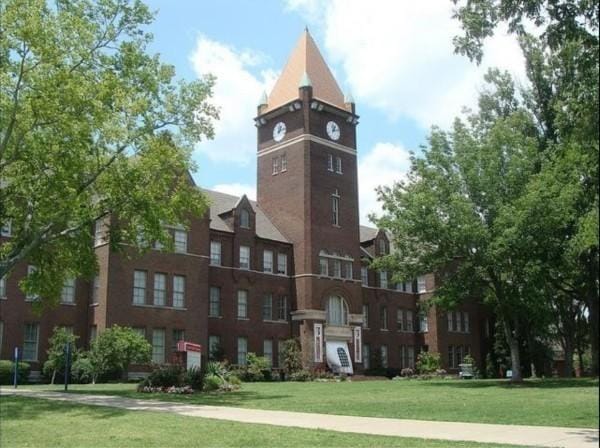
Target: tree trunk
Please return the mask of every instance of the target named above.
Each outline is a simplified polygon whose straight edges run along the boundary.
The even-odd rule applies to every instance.
[[[569,378],[573,376],[573,356],[574,352],[573,341],[573,334],[567,334],[565,338],[565,342],[563,346],[564,355],[565,359],[565,363],[563,373],[563,377]]]
[[[506,319],[503,319],[503,326],[506,340],[510,350],[511,364],[512,374],[511,381],[516,382],[522,381],[522,376],[520,362],[520,350],[519,345],[518,338],[514,335],[509,323]]]
[[[599,320],[598,311],[599,313],[598,298],[596,297],[591,297],[588,301],[590,324],[591,336],[590,334],[591,346],[591,372],[592,376],[598,376],[599,373],[598,340],[599,335],[598,330],[598,318]]]
[[[54,385],[55,381],[56,373],[56,369],[54,369],[53,372],[51,380],[51,384]]]

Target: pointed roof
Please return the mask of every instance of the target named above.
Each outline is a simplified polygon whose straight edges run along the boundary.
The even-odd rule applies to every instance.
[[[312,85],[313,97],[342,109],[347,109],[344,100],[344,96],[309,32],[305,29],[290,56],[268,99],[268,106],[265,112],[272,110],[299,97],[299,87],[303,85],[305,78],[309,80]]]

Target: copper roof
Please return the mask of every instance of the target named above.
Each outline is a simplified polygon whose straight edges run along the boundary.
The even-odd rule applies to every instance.
[[[291,54],[281,74],[268,98],[268,104],[264,112],[271,111],[282,105],[299,98],[299,87],[301,81],[306,74],[312,85],[313,97],[342,109],[348,109],[344,102],[344,96],[309,32],[305,30]]]

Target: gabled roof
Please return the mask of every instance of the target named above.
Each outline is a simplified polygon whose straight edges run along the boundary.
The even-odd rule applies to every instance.
[[[349,110],[344,101],[344,96],[308,30],[305,30],[298,41],[273,89],[268,98],[268,104],[264,112],[270,111],[289,102],[299,98],[299,87],[308,80],[308,84],[312,85],[312,97],[342,109]]]
[[[210,229],[231,233],[235,232],[221,216],[228,212],[232,211],[243,198],[207,189],[202,189],[202,192],[210,199]],[[280,242],[289,243],[288,241],[268,218],[255,201],[248,200],[256,216],[256,233],[258,237]]]
[[[360,242],[362,243],[370,241],[375,239],[379,231],[378,229],[360,225]]]

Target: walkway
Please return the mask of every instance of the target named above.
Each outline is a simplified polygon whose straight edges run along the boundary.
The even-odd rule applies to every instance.
[[[398,419],[346,416],[296,412],[260,410],[243,408],[197,405],[190,405],[141,399],[135,399],[113,396],[31,391],[24,389],[9,389],[5,387],[0,390],[0,395],[17,394],[52,400],[67,401],[80,404],[113,407],[135,411],[137,410],[167,412],[188,416],[260,424],[336,431],[352,433],[462,441],[524,445],[547,447],[582,448],[598,448],[599,432],[595,429],[588,429],[530,426],[426,421]]]

